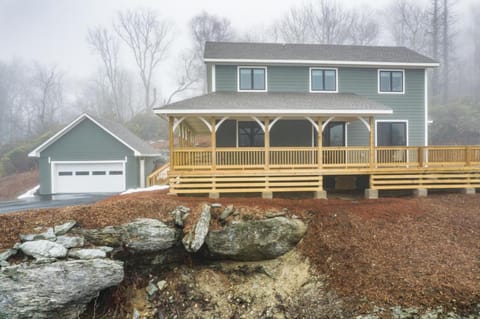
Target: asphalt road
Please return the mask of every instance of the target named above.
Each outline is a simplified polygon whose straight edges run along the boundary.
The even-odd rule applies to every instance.
[[[3,213],[37,209],[46,208],[53,208],[89,204],[94,203],[102,199],[112,196],[114,194],[65,194],[63,195],[41,196],[37,196],[30,198],[8,201],[4,201],[0,202],[0,214]]]

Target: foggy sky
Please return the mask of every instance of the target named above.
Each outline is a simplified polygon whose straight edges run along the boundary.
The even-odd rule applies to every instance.
[[[178,56],[184,47],[189,46],[187,24],[190,19],[203,10],[215,14],[229,18],[234,29],[244,31],[264,27],[282,16],[291,6],[302,3],[298,0],[244,0],[238,1],[220,0],[33,0],[0,0],[0,59],[4,61],[15,59],[22,59],[27,62],[34,60],[50,65],[56,65],[63,70],[71,77],[84,77],[93,72],[98,65],[98,61],[89,48],[85,40],[88,29],[98,25],[109,26],[119,10],[129,9],[139,7],[153,8],[162,16],[168,19],[174,26],[176,35],[170,53],[171,57]],[[377,10],[381,10],[394,0],[342,0],[341,3],[350,6],[360,7],[365,5]],[[459,0],[457,7],[460,17],[475,0]],[[163,67],[172,68],[172,58]]]

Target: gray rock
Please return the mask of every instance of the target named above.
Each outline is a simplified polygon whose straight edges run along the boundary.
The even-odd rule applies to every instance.
[[[0,267],[5,268],[3,267],[8,267],[11,265],[6,261],[0,261]]]
[[[87,260],[80,260],[61,261],[51,264],[8,267],[0,270],[0,317],[12,319],[30,318],[41,319],[45,318],[56,319],[70,319],[77,318],[85,309],[87,303],[98,295],[99,291],[109,287],[117,285],[124,279],[123,262],[102,259]]]
[[[245,222],[229,225],[222,230],[210,231],[207,236],[205,242],[208,249],[208,255],[214,258],[240,260],[246,261],[253,260],[271,259],[280,256],[294,248],[304,235],[307,228],[305,224],[300,220],[281,217],[276,217],[269,219]]]
[[[167,288],[168,284],[165,280],[160,280],[162,281],[157,282],[157,286],[160,292],[164,291]]]
[[[150,297],[154,296],[159,290],[158,287],[151,282],[150,282],[146,288],[146,291],[149,296]]]
[[[66,257],[68,251],[65,247],[57,243],[46,240],[37,240],[35,241],[28,241],[23,243],[20,247],[21,251],[26,255],[34,257],[35,259],[46,258],[62,258]]]
[[[54,226],[54,234],[58,236],[63,235],[70,231],[77,223],[76,221],[72,220],[66,222],[65,223],[60,225]]]
[[[99,258],[106,258],[106,254],[103,250],[97,249],[83,249],[73,248],[75,249],[71,249],[68,253],[68,256],[74,258],[85,260],[87,260]]]
[[[56,238],[53,228],[48,228],[45,232],[36,234],[24,234],[26,235],[20,234],[20,238],[22,242],[40,240],[55,240]]]
[[[211,206],[211,208],[221,208],[222,206],[222,204],[220,203],[213,203],[209,206]]]
[[[114,248],[107,246],[99,246],[95,248],[103,251],[107,254],[112,252],[114,249]]]
[[[208,233],[211,219],[210,205],[204,205],[199,219],[191,231],[185,235],[182,241],[185,249],[189,252],[197,252],[202,246]]]
[[[190,211],[190,209],[186,207],[182,206],[177,206],[171,214],[174,216],[175,225],[180,226],[178,227],[183,227],[185,218],[187,217]]]
[[[225,209],[221,214],[219,217],[219,220],[223,220],[227,219],[230,215],[234,213],[235,210],[233,205],[228,205]]]
[[[8,249],[0,253],[0,261],[7,261],[9,258],[17,253],[17,249]]]
[[[122,227],[107,226],[107,227],[100,229],[85,229],[81,231],[82,234],[87,241],[95,245],[100,246],[107,246],[118,247],[122,246],[122,238],[124,231]]]
[[[135,308],[134,308],[132,316],[132,319],[140,319],[140,315],[139,311]]]
[[[160,221],[155,219],[140,218],[142,219],[137,219],[130,223],[122,225],[125,230],[124,241],[126,246],[131,250],[135,252],[149,252],[163,250],[173,247],[177,242],[179,234],[177,230],[169,227]]]
[[[36,264],[48,264],[53,263],[57,261],[57,259],[53,258],[40,258],[36,259],[33,263]]]
[[[60,244],[66,248],[74,248],[83,247],[84,245],[84,238],[79,236],[69,236],[61,235],[63,236],[58,236],[55,242],[59,244]]]
[[[21,243],[17,242],[17,244],[16,242],[12,248],[13,249],[19,250],[21,245]]]

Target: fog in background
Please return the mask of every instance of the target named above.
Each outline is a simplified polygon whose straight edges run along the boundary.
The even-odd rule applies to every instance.
[[[204,67],[201,59],[204,40],[317,43],[373,45],[403,45],[441,61],[442,67],[430,73],[430,117],[433,121],[431,132],[431,142],[445,144],[465,143],[480,144],[480,132],[478,128],[480,87],[480,2],[472,0],[400,0],[396,1],[346,0],[313,0],[309,1],[287,0],[200,1],[190,0],[161,1],[145,0],[0,0],[0,156],[25,141],[37,143],[82,112],[86,111],[98,116],[108,117],[124,123],[136,133],[148,140],[164,139],[166,132],[164,123],[151,114],[152,107],[205,92]],[[136,23],[150,23],[150,39],[160,49],[153,53],[151,61],[138,61],[138,55],[128,38],[129,28]]]

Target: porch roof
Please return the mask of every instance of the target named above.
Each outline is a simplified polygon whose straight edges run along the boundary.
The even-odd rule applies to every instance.
[[[232,116],[272,115],[291,116],[313,116],[317,115],[332,116],[350,116],[369,115],[392,114],[392,109],[380,103],[358,95],[349,93],[284,93],[262,92],[249,93],[241,92],[216,92],[168,104],[154,109],[156,114],[186,116],[190,115],[203,116],[211,115]]]

